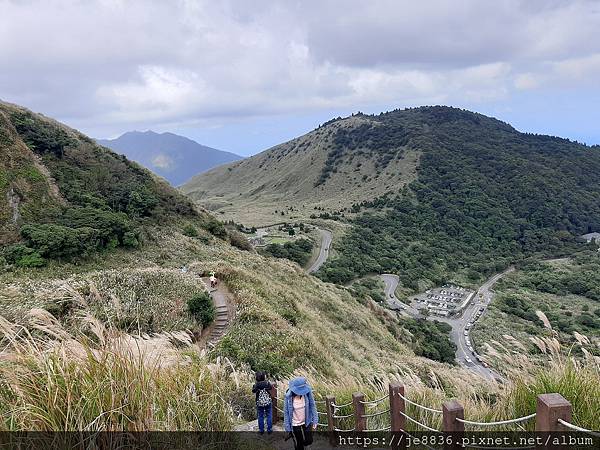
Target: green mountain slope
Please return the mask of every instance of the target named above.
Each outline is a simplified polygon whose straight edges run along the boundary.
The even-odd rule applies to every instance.
[[[140,224],[153,223],[168,217],[194,217],[197,213],[189,200],[140,166],[99,146],[80,133],[54,121],[14,105],[0,103],[0,146],[3,156],[0,168],[0,213],[2,220],[0,227],[0,244],[21,242],[5,253],[10,262],[22,265],[40,265],[44,258],[84,256],[99,250],[121,246],[134,247],[140,244]]]
[[[419,152],[407,147],[402,140],[392,146],[387,154],[377,157],[368,146],[345,151],[344,138],[367,127],[378,126],[371,118],[364,116],[354,116],[346,119],[334,121],[292,141],[277,146],[245,160],[222,166],[195,177],[181,187],[182,191],[206,208],[225,217],[254,225],[262,225],[281,221],[283,210],[285,219],[306,218],[322,209],[331,211],[349,207],[355,203],[375,198],[389,191],[396,191],[415,178]]]
[[[509,125],[489,117],[450,107],[423,107],[369,116],[361,115],[335,120],[298,139],[266,151],[245,161],[215,170],[196,178],[183,189],[200,203],[224,212],[226,216],[253,225],[270,220],[284,220],[310,216],[332,216],[352,225],[343,240],[334,244],[338,257],[331,259],[321,272],[323,279],[342,283],[363,274],[391,272],[399,274],[405,287],[416,289],[439,283],[459,273],[474,279],[503,267],[524,256],[534,254],[554,255],[573,250],[576,235],[600,229],[600,149],[553,137],[520,133]],[[285,210],[288,203],[301,203],[296,210]],[[278,214],[272,214],[278,201]],[[264,189],[252,188],[259,183]]]
[[[524,257],[532,255],[561,256],[577,247],[576,236],[600,228],[600,148],[589,147],[558,138],[520,133],[502,122],[476,114],[449,108],[437,107],[388,113],[378,118],[392,129],[406,129],[409,120],[428,124],[428,132],[413,138],[411,144],[422,151],[417,180],[399,194],[389,194],[361,206],[361,214],[352,220],[352,231],[339,246],[340,257],[331,261],[323,273],[324,278],[341,282],[362,273],[391,271],[399,274],[404,285],[413,289],[419,289],[430,283],[439,284],[458,271],[475,280],[482,274],[490,274]]]
[[[3,242],[0,251],[0,306],[2,318],[27,326],[32,307],[49,310],[71,333],[86,329],[86,314],[124,333],[192,332],[195,337],[201,329],[186,309],[187,301],[203,289],[197,275],[215,271],[233,294],[237,314],[226,336],[212,354],[226,356],[237,365],[269,370],[273,375],[286,375],[295,370],[314,370],[325,378],[348,376],[369,379],[376,373],[395,370],[397,357],[402,356],[406,366],[418,371],[463,372],[459,369],[417,357],[409,348],[410,334],[366,297],[316,279],[291,262],[272,259],[232,246],[227,238],[241,247],[240,237],[204,212],[198,212],[187,198],[140,166],[98,145],[80,133],[43,116],[14,105],[0,104],[2,154]]]

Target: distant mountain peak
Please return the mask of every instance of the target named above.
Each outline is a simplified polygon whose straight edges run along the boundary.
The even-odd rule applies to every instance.
[[[141,131],[135,130],[126,132],[117,138],[108,140],[97,140],[100,144],[110,148],[118,153],[122,153],[130,159],[134,160],[166,179],[173,185],[177,186],[182,184],[193,176],[211,169],[217,166],[242,159],[239,155],[202,145],[189,138],[169,132],[158,133],[152,130]]]

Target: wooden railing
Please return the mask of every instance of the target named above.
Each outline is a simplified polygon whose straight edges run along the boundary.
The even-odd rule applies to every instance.
[[[351,403],[337,404],[334,396],[326,396],[324,400],[317,400],[317,409],[319,413],[319,426],[335,435],[340,433],[397,432],[406,432],[408,422],[425,431],[436,433],[464,433],[466,424],[473,430],[493,430],[495,426],[503,426],[523,423],[535,419],[535,432],[562,432],[572,430],[599,436],[599,433],[573,425],[571,415],[572,409],[571,404],[561,395],[557,393],[542,394],[537,397],[536,411],[526,416],[493,422],[479,422],[466,419],[464,407],[456,400],[446,401],[439,409],[417,403],[406,397],[404,384],[391,382],[387,394],[375,400],[367,400],[364,394],[359,392],[353,394]],[[441,429],[434,428],[407,414],[407,405],[423,411],[432,416],[441,416]],[[278,403],[282,400],[277,393],[277,387],[273,386],[271,393],[273,401],[273,423],[277,422],[283,413]],[[390,420],[385,420],[386,425],[375,428],[368,428],[368,420],[378,416],[380,425],[382,416]],[[377,407],[381,405],[385,408],[368,413],[366,407]],[[337,425],[341,422],[347,423],[351,422],[354,426],[341,428]],[[331,443],[335,445],[333,438]],[[349,407],[352,411],[348,412]]]

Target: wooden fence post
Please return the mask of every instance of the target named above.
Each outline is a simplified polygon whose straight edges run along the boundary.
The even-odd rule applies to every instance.
[[[326,402],[327,415],[327,419],[329,435],[329,441],[331,446],[337,446],[337,439],[335,433],[335,420],[333,416],[335,412],[334,406],[336,401],[334,396],[326,396],[325,402]]]
[[[278,422],[278,409],[277,388],[276,384],[271,384],[270,394],[272,402],[272,423],[275,424]]]
[[[571,422],[571,415],[572,409],[571,405],[561,394],[555,393],[537,395],[536,416],[536,432],[546,432],[569,431],[566,427],[559,423],[557,419],[561,419],[567,422]]]
[[[365,394],[358,392],[357,393],[353,393],[352,398],[355,420],[355,432],[362,432],[367,428],[366,424],[367,420],[364,416],[365,412],[365,406],[363,402],[365,401]]]
[[[444,448],[448,450],[462,448],[460,441],[462,433],[464,433],[464,424],[455,419],[464,419],[464,408],[457,400],[451,400],[451,401],[443,403],[442,408],[443,419],[442,422],[442,431],[445,433],[452,433],[451,440],[453,441],[444,443]]]
[[[405,413],[405,401],[400,395],[405,396],[405,387],[400,383],[394,382],[396,383],[390,383],[389,388],[390,421],[390,429],[391,433],[405,431],[406,419],[401,413]]]
[[[464,423],[458,421],[457,418],[464,420],[464,409],[462,405],[456,400],[452,400],[444,403],[442,409],[443,413],[443,417],[442,432],[464,432]]]

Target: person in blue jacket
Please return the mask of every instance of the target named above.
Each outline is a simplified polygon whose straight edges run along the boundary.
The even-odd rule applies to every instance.
[[[284,429],[289,433],[294,440],[295,450],[302,450],[307,446],[312,444],[313,440],[312,432],[317,428],[318,420],[318,414],[312,390],[305,377],[297,377],[289,381],[288,388],[284,397]]]

